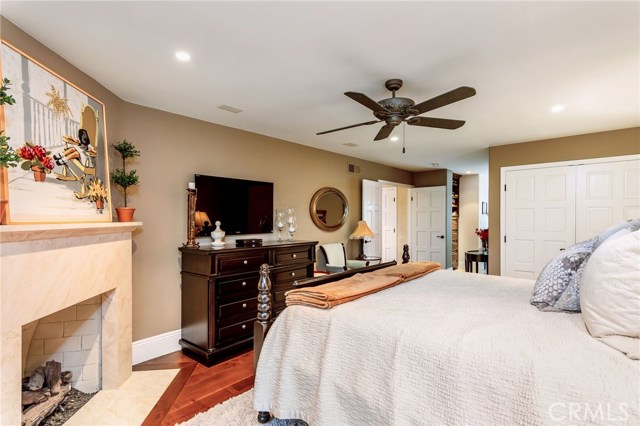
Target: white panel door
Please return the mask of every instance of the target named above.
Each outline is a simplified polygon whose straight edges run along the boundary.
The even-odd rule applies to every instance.
[[[397,209],[396,208],[396,187],[382,188],[382,262],[386,262],[396,260],[397,249],[396,226]]]
[[[411,192],[411,230],[412,235],[411,242],[411,261],[433,261],[441,263],[444,267],[446,263],[445,249],[446,250],[445,230],[446,212],[447,205],[446,200],[446,187],[443,186],[439,187],[413,188]]]
[[[506,188],[505,199],[505,267],[503,275],[522,278],[535,279],[547,262],[565,248],[575,243],[575,166],[566,166],[509,171],[505,173]]]
[[[576,207],[577,211],[576,224],[576,241],[581,241],[591,238],[614,224],[627,220],[640,218],[640,159],[623,161],[592,164],[585,164],[577,166],[577,180]]]
[[[362,179],[362,218],[376,235],[372,240],[364,245],[364,251],[367,256],[372,256],[381,257],[382,253],[381,247],[382,219],[381,215],[382,203],[382,183]]]

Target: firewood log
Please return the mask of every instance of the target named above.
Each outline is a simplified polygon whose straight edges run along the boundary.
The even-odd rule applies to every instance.
[[[61,363],[56,361],[47,361],[45,367],[45,374],[46,382],[48,386],[51,390],[52,395],[56,395],[60,392],[61,380]]]
[[[37,426],[41,421],[55,410],[65,397],[71,391],[71,385],[69,384],[60,386],[59,394],[53,396],[41,403],[29,406],[22,414],[22,426]]]
[[[35,391],[43,387],[45,379],[45,367],[41,366],[34,370],[29,379],[28,385],[27,386],[30,391]]]
[[[71,371],[65,371],[61,373],[61,379],[63,384],[65,384],[71,382],[73,376],[73,372]]]
[[[35,391],[22,391],[22,405],[26,405],[37,404],[41,403],[47,400],[48,396],[40,390]]]

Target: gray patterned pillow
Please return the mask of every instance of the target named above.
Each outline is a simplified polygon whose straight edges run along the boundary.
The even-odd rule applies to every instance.
[[[595,249],[598,238],[594,237],[571,246],[547,263],[538,277],[530,300],[531,304],[544,311],[580,311],[579,294],[580,279],[586,262],[591,254]]]
[[[627,221],[614,225],[610,227],[606,230],[602,232],[597,236],[598,240],[596,244],[596,248],[598,246],[607,239],[611,236],[615,234],[619,231],[623,229],[628,229],[630,233],[636,231],[640,228],[640,218],[635,220],[631,220]]]

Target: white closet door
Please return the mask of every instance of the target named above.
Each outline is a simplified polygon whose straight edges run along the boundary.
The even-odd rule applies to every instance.
[[[446,202],[446,187],[435,187],[415,188],[411,190],[411,224],[412,228],[411,255],[411,261],[433,261],[441,263],[443,267],[446,263],[446,248],[445,231],[446,209],[448,206]]]
[[[576,241],[581,241],[591,238],[614,224],[627,220],[640,218],[640,159],[623,161],[592,164],[585,164],[577,166],[577,185],[576,208],[578,213],[576,219]]]
[[[396,219],[397,215],[396,200],[396,187],[382,188],[382,262],[386,262],[396,260],[397,247],[396,228]]]
[[[381,245],[382,219],[381,215],[382,203],[382,192],[383,184],[379,182],[362,179],[362,220],[365,220],[370,229],[376,234],[376,237],[364,245],[364,251],[367,256],[372,256],[381,257]]]
[[[563,249],[575,243],[575,166],[566,166],[509,171],[505,173],[506,182],[505,205],[505,259],[506,267],[501,274],[513,277],[535,279],[548,261]]]

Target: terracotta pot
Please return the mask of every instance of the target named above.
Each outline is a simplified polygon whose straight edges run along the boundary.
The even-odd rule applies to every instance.
[[[0,199],[0,224],[4,224],[6,223],[5,214],[8,203],[8,200],[2,199]]]
[[[104,207],[104,200],[102,199],[98,199],[96,202],[96,208],[100,210],[102,210]]]
[[[42,168],[36,166],[32,166],[31,169],[33,171],[34,175],[34,180],[37,182],[44,182],[46,177],[46,174]]]
[[[118,217],[118,221],[121,222],[131,222],[134,214],[135,208],[126,207],[122,207],[120,208],[116,208],[116,212]]]

